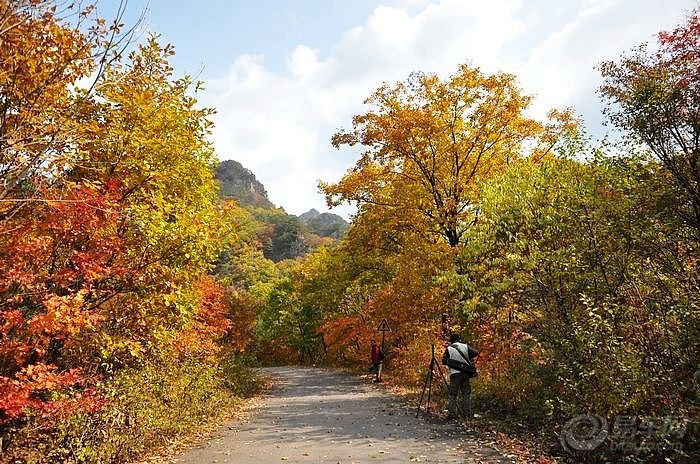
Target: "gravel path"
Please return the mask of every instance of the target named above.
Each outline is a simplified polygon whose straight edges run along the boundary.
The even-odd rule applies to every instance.
[[[240,464],[293,463],[402,463],[419,462],[442,463],[512,463],[493,448],[480,442],[475,432],[458,423],[438,423],[415,417],[415,405],[407,406],[375,385],[366,383],[356,377],[335,371],[315,368],[283,367],[263,370],[275,379],[275,386],[257,409],[252,411],[248,422],[235,421],[221,428],[206,441],[175,459],[173,462],[191,464],[230,463]]]

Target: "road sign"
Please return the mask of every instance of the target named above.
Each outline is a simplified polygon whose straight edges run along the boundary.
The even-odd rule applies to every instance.
[[[391,329],[386,318],[384,318],[379,325],[377,329],[377,331],[385,332],[390,331],[391,331]]]

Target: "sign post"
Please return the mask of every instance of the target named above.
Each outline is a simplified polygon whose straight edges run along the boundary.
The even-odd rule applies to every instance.
[[[376,331],[382,332],[381,349],[382,356],[381,356],[377,372],[376,382],[381,382],[381,375],[385,350],[385,334],[387,331],[391,331],[391,329],[386,318],[383,318]]]

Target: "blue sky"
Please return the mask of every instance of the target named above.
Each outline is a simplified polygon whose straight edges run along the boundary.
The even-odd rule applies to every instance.
[[[358,0],[341,2],[323,1],[300,1],[294,2],[278,0],[258,1],[229,1],[223,0],[183,1],[151,0],[149,8],[149,22],[152,29],[163,34],[164,38],[178,46],[179,62],[183,67],[205,65],[204,76],[217,76],[225,72],[237,56],[243,54],[262,54],[273,70],[280,71],[283,67],[285,58],[297,44],[311,44],[322,54],[327,54],[338,37],[338,31],[343,31],[362,23],[373,9],[374,1]]]
[[[362,101],[381,83],[402,80],[415,70],[451,75],[461,63],[469,62],[488,72],[505,71],[515,73],[525,93],[536,96],[531,112],[542,117],[549,108],[573,106],[593,134],[605,134],[597,90],[601,80],[595,66],[645,41],[654,41],[654,34],[682,22],[686,12],[699,5],[697,0],[300,0],[129,0],[129,18],[147,8],[145,27],[176,47],[176,55],[172,61],[177,74],[194,74],[206,83],[199,102],[217,110],[212,140],[220,159],[235,159],[253,171],[266,187],[271,201],[296,215],[312,208],[327,210],[323,197],[317,191],[317,180],[336,181],[354,162],[358,152],[332,149],[329,137],[340,127],[349,127],[353,115],[363,111]],[[115,0],[102,0],[105,13]],[[333,211],[348,217],[349,207]]]

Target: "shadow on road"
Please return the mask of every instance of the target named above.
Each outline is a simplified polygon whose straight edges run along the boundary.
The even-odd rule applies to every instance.
[[[236,421],[221,429],[208,440],[176,459],[177,463],[200,464],[215,462],[222,463],[279,463],[285,461],[299,463],[358,463],[371,462],[394,463],[421,462],[448,463],[510,463],[496,451],[479,443],[473,432],[457,423],[430,423],[415,416],[415,408],[408,408],[395,397],[351,375],[325,369],[294,367],[265,368],[264,373],[275,378],[275,385],[259,409],[253,412],[248,422]]]

